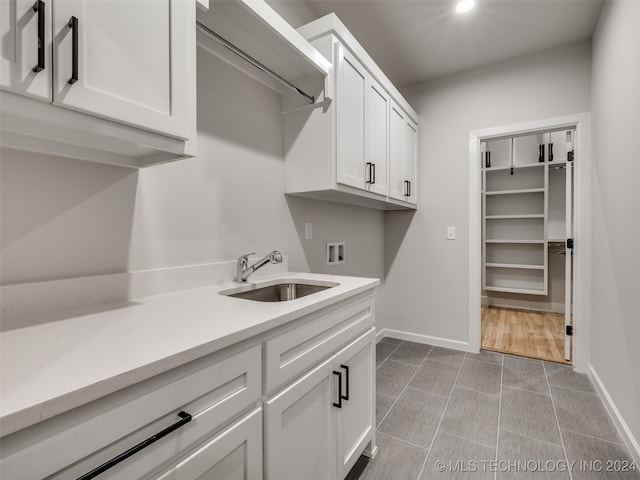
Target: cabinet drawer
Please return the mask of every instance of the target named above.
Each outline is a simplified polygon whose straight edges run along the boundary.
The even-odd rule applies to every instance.
[[[358,300],[351,299],[305,317],[299,321],[298,326],[264,342],[265,356],[265,393],[270,393],[310,368],[374,324],[375,314],[375,299],[372,292],[363,296]]]
[[[262,480],[262,408],[257,408],[225,430],[207,441],[185,457],[158,476],[153,476],[153,480],[165,480],[218,479],[230,480],[234,479],[253,480]]]
[[[0,472],[3,479],[42,478],[55,473],[51,478],[77,478],[122,453],[180,420],[177,412],[184,411],[193,416],[191,421],[101,475],[99,479],[110,478],[139,478],[179,455],[256,403],[261,397],[261,351],[258,345],[235,354],[214,354],[138,384],[3,439],[3,454]]]

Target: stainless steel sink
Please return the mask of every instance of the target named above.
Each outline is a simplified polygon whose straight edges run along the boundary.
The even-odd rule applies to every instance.
[[[276,302],[289,301],[319,292],[333,287],[339,285],[336,283],[314,284],[297,282],[287,282],[285,283],[279,283],[251,289],[238,291],[236,289],[220,292],[220,294],[236,298],[265,302]]]

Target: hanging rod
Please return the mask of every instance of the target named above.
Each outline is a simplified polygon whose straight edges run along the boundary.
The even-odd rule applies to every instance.
[[[272,70],[261,63],[245,52],[234,45],[224,38],[214,32],[202,23],[196,20],[196,26],[199,31],[212,40],[229,50],[274,79],[291,91],[302,97],[312,105],[315,101],[315,97],[310,95],[303,91],[287,80]]]

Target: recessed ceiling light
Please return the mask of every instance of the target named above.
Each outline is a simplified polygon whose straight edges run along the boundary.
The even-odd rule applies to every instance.
[[[475,6],[475,1],[473,0],[461,0],[461,1],[457,3],[455,9],[457,13],[461,14],[466,13],[472,10]]]

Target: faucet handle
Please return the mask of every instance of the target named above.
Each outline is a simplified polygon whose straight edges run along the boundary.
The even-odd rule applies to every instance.
[[[239,261],[243,260],[246,261],[250,255],[255,255],[256,252],[249,252],[251,253],[244,254],[239,257],[238,260]]]

